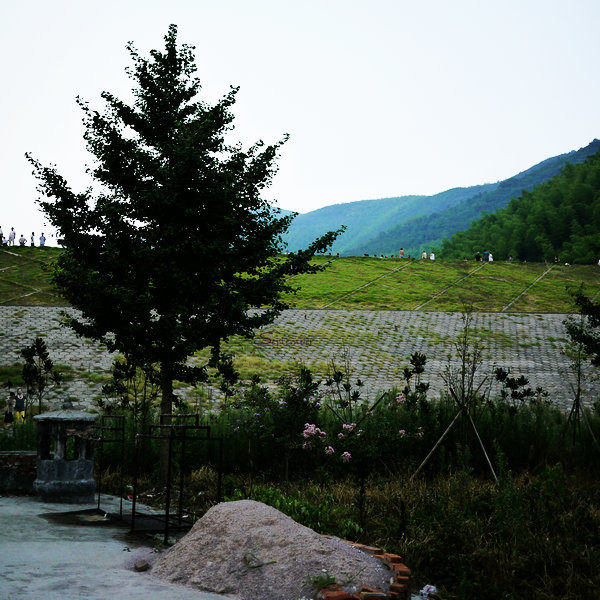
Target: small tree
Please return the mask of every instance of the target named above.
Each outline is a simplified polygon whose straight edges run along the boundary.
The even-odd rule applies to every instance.
[[[225,136],[233,127],[232,108],[238,88],[234,88],[213,107],[197,99],[200,88],[192,46],[177,44],[177,27],[171,24],[165,39],[165,51],[152,50],[149,58],[141,57],[130,42],[127,46],[134,64],[127,72],[135,84],[131,106],[105,91],[101,95],[106,104],[104,114],[94,111],[81,98],[87,147],[97,161],[89,171],[102,188],[95,196],[91,190],[75,194],[54,168],[45,167],[29,156],[46,200],[39,200],[48,220],[60,231],[65,246],[53,278],[67,300],[82,312],[84,318],[70,317],[70,326],[80,334],[103,341],[109,349],[121,352],[136,366],[156,364],[160,373],[161,413],[172,414],[174,379],[194,383],[206,379],[206,364],[191,368],[186,361],[197,349],[212,348],[212,364],[219,365],[220,343],[235,334],[250,336],[255,329],[271,322],[287,306],[281,296],[295,290],[291,276],[321,270],[309,261],[315,253],[326,251],[338,233],[331,232],[314,241],[306,250],[275,259],[282,250],[282,238],[294,216],[281,216],[260,196],[276,172],[276,157],[287,136],[272,146],[260,141],[248,149],[226,143]],[[165,477],[166,444],[160,457]]]
[[[38,413],[42,413],[42,403],[48,387],[59,385],[61,380],[59,372],[55,370],[53,362],[50,358],[46,343],[41,337],[36,337],[33,343],[29,346],[21,350],[20,354],[25,360],[22,371],[22,378],[27,388],[27,398],[26,402],[28,403],[31,396],[37,396],[38,404]]]
[[[581,316],[581,319],[568,319],[564,321],[565,327],[571,343],[573,345],[580,348],[580,351],[584,353],[586,358],[590,360],[591,364],[597,367],[600,366],[600,304],[595,302],[584,293],[582,286],[575,291],[571,293],[576,307]]]
[[[563,321],[568,337],[568,341],[565,351],[572,361],[571,366],[576,378],[576,386],[573,390],[575,396],[567,423],[573,422],[573,441],[580,430],[580,415],[583,415],[592,438],[598,443],[590,424],[585,409],[581,403],[584,376],[583,367],[584,363],[587,359],[596,367],[600,366],[600,305],[593,302],[584,292],[581,286],[571,294],[580,314],[578,318],[570,316]]]

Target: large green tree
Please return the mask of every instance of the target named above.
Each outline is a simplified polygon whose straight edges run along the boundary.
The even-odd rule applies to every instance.
[[[141,56],[130,42],[127,47],[134,64],[127,72],[134,83],[131,105],[104,91],[104,112],[97,112],[78,97],[83,112],[87,147],[95,159],[90,171],[100,189],[76,194],[53,167],[46,167],[28,155],[40,184],[40,204],[50,222],[59,229],[65,247],[53,279],[69,302],[81,311],[83,318],[72,318],[69,323],[79,334],[98,339],[140,365],[158,365],[162,395],[162,413],[172,413],[173,380],[196,381],[204,376],[204,367],[188,367],[188,358],[200,348],[211,347],[215,361],[222,341],[234,334],[250,335],[255,328],[269,323],[286,306],[281,295],[293,290],[289,276],[318,270],[309,262],[314,253],[325,251],[338,234],[332,231],[313,242],[306,250],[284,257],[275,258],[281,250],[281,238],[294,216],[281,217],[261,195],[276,171],[275,159],[284,140],[269,146],[259,142],[248,149],[228,143],[225,136],[233,129],[232,107],[238,88],[233,88],[214,106],[197,99],[201,88],[196,72],[193,47],[177,44],[177,27],[169,26],[164,51],[152,50],[147,58]]]

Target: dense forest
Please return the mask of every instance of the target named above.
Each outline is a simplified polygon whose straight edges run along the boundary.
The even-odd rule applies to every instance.
[[[443,241],[440,256],[446,258],[472,257],[475,253],[490,250],[496,259],[506,260],[511,255],[517,260],[540,261],[552,261],[556,255],[561,262],[578,263],[596,263],[600,257],[600,151],[580,164],[567,164],[560,174],[511,200],[507,206],[492,214],[487,214],[474,222],[468,230],[462,231]]]

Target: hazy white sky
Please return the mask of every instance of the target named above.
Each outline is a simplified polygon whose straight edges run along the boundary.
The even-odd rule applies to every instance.
[[[86,186],[85,165],[90,163],[82,138],[81,113],[74,100],[77,94],[101,109],[100,92],[106,90],[126,99],[132,84],[123,69],[131,63],[125,45],[130,39],[144,56],[152,48],[161,48],[169,23],[179,25],[179,41],[194,45],[205,100],[214,101],[236,84],[241,87],[235,108],[237,138],[247,146],[258,139],[273,143],[287,131],[292,137],[283,147],[279,173],[266,195],[282,207],[305,212],[333,203],[410,194],[433,194],[456,186],[467,186],[504,179],[548,157],[585,146],[600,133],[600,80],[597,67],[600,54],[600,1],[594,0],[294,0],[0,0],[0,59],[4,83],[0,97],[0,226],[26,234],[43,229],[43,218],[36,204],[36,183],[24,155],[27,150],[44,163],[54,163],[77,191]]]

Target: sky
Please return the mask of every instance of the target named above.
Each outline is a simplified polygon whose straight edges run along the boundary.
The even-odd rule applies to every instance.
[[[169,24],[178,24],[178,41],[195,46],[203,101],[215,102],[229,91],[231,85],[240,87],[235,106],[235,139],[248,146],[260,139],[272,144],[289,132],[290,140],[282,147],[278,173],[264,197],[281,207],[303,213],[331,204],[414,194],[434,194],[451,188],[500,181],[550,157],[583,147],[600,136],[600,81],[597,64],[600,53],[600,2],[596,0],[359,0],[37,0],[0,0],[0,66],[4,81],[0,98],[0,227],[27,235],[44,230],[51,245],[55,235],[37,205],[36,181],[24,156],[27,151],[44,164],[54,164],[76,192],[91,185],[84,171],[94,160],[85,150],[81,110],[74,101],[79,95],[95,109],[102,110],[101,91],[108,91],[127,101],[132,85],[124,70],[132,62],[124,45],[130,40],[144,57],[153,48],[162,49]]]

